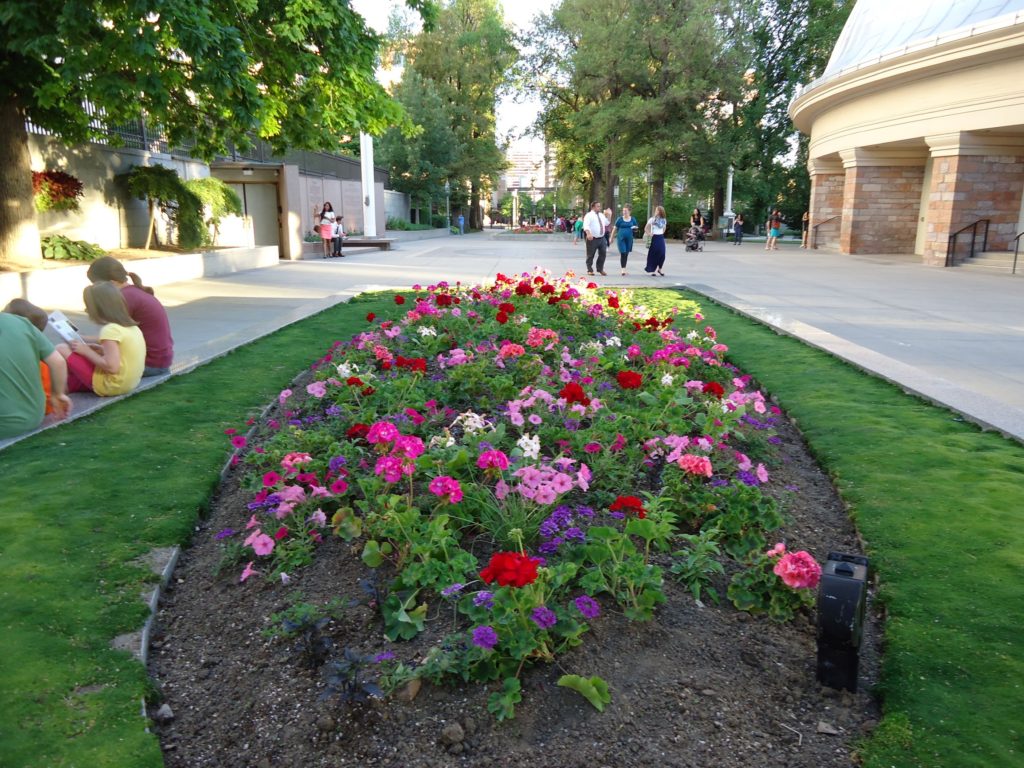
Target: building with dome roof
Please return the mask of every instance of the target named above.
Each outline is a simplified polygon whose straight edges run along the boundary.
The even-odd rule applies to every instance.
[[[851,13],[822,76],[801,89],[789,108],[796,127],[810,136],[808,165],[811,178],[811,226],[815,245],[850,254],[891,253],[919,254],[925,264],[950,267],[963,259],[971,243],[970,229],[950,245],[952,235],[977,223],[977,250],[982,251],[982,233],[987,234],[987,250],[1013,250],[1015,237],[1024,226],[1024,0],[955,0],[951,2],[859,0]]]

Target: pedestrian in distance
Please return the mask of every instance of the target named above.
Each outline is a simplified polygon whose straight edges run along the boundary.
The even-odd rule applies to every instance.
[[[137,323],[146,343],[146,355],[143,377],[168,375],[173,361],[173,339],[166,309],[156,297],[153,289],[144,285],[137,274],[130,272],[115,258],[107,256],[92,261],[86,273],[91,283],[108,281],[119,287],[131,318]]]
[[[464,216],[461,212],[457,219],[458,226],[460,235],[465,235],[465,220]]]
[[[0,438],[14,437],[39,427],[46,415],[52,413],[58,419],[67,418],[73,404],[67,394],[67,368],[64,358],[42,332],[46,325],[47,312],[22,299],[14,299],[0,314]]]
[[[616,241],[620,255],[621,275],[625,276],[628,258],[633,248],[635,231],[638,227],[638,223],[632,215],[630,205],[622,207],[622,213],[615,223],[611,233]]]
[[[612,222],[613,212],[611,208],[605,208],[603,211],[603,215],[605,219],[605,233],[606,249],[610,247],[611,239]]]
[[[333,246],[332,255],[336,257],[344,257],[343,250],[343,242],[346,236],[343,226],[343,222],[344,216],[338,216],[335,221],[332,227],[332,240]]]
[[[605,275],[604,266],[607,255],[607,243],[605,235],[606,231],[607,219],[601,211],[599,202],[593,202],[590,210],[583,219],[583,232],[586,242],[586,266],[588,275],[594,275],[594,259],[596,253],[597,259],[596,267],[599,274]]]
[[[743,227],[744,221],[742,213],[737,213],[733,223],[734,240],[733,244],[737,246],[741,245],[743,237]]]
[[[663,268],[666,255],[664,235],[667,227],[665,209],[660,205],[655,208],[654,214],[648,221],[645,227],[645,237],[650,237],[650,244],[648,250],[645,272],[652,276],[664,276]]]
[[[336,215],[330,202],[325,202],[320,212],[317,217],[318,221],[319,233],[322,239],[323,253],[322,258],[328,258],[330,254],[333,237],[333,226],[336,219]]]
[[[805,211],[802,217],[802,243],[801,248],[806,250],[808,246],[809,226],[809,212]]]
[[[578,216],[574,219],[573,226],[573,244],[575,245],[579,240],[583,238],[583,217]]]
[[[767,250],[778,250],[778,237],[781,235],[782,221],[781,215],[778,209],[774,209],[771,214],[768,221],[768,236],[765,248]]]
[[[57,345],[57,349],[67,362],[68,376],[68,392],[92,392],[100,396],[111,396],[125,394],[135,389],[141,381],[145,365],[146,343],[139,326],[130,316],[124,299],[118,287],[109,281],[100,281],[85,288],[83,292],[84,303],[90,319],[101,326],[97,344],[80,339]]]

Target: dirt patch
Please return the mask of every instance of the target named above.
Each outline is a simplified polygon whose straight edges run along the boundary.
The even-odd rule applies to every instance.
[[[851,765],[856,740],[873,728],[879,714],[876,703],[866,691],[877,679],[880,627],[870,610],[861,662],[861,693],[852,694],[823,689],[815,680],[815,629],[809,615],[784,626],[739,612],[726,603],[699,605],[676,583],[667,582],[668,601],[649,623],[630,623],[607,602],[580,645],[557,663],[523,673],[523,698],[512,721],[498,724],[486,710],[487,697],[497,686],[438,687],[426,684],[411,703],[392,699],[356,709],[343,709],[336,700],[323,700],[323,672],[300,669],[284,644],[261,637],[268,615],[287,607],[281,587],[258,582],[238,583],[237,569],[214,576],[221,554],[212,534],[225,527],[244,527],[248,495],[238,491],[236,478],[228,478],[193,547],[183,556],[162,603],[150,659],[151,672],[174,716],[157,726],[168,768],[315,768],[321,766],[381,766],[415,768],[451,766],[518,766],[524,761],[547,768],[617,766],[702,767],[783,766],[803,768]],[[796,429],[781,424],[783,443],[771,486],[784,501],[789,521],[779,537],[822,558],[829,550],[861,552],[857,536],[831,483],[810,457]],[[388,650],[409,661],[455,628],[451,607],[433,607],[427,631],[411,642],[390,644],[383,637],[379,617],[365,605],[350,606],[327,630],[338,648],[349,647],[368,654]],[[358,581],[366,575],[357,549],[336,539],[324,543],[313,565],[295,576],[294,584],[310,604],[359,597]],[[603,676],[612,690],[612,704],[600,714],[578,695],[555,684],[566,673]]]

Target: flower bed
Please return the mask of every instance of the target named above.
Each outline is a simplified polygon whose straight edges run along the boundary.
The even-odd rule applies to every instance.
[[[786,619],[809,600],[820,569],[807,553],[786,553],[782,544],[765,553],[770,532],[783,524],[777,505],[758,488],[768,481],[772,418],[761,392],[748,389],[749,379],[721,360],[726,348],[693,310],[656,317],[614,293],[600,294],[593,285],[536,274],[465,290],[442,282],[394,300],[410,307],[400,322],[383,321],[322,357],[304,393],[281,392],[286,423],[275,422],[245,455],[252,512],[235,550],[246,561],[240,581],[258,576],[285,582],[316,556],[318,542],[328,535],[359,543],[364,564],[387,573],[379,604],[385,637],[392,642],[417,636],[433,601],[450,600],[466,624],[415,666],[399,665],[387,675],[391,689],[414,678],[505,681],[488,706],[499,719],[512,717],[520,696],[518,675],[525,665],[549,660],[581,642],[603,599],[637,621],[649,620],[664,597],[666,571],[686,583],[696,599],[715,591],[709,585],[725,557],[749,565],[730,582],[728,594],[738,607]],[[597,701],[588,688],[584,696],[603,709],[608,692]],[[247,448],[247,438],[234,436],[234,447]]]

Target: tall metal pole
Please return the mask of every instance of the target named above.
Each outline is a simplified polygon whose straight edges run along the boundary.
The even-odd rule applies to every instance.
[[[445,180],[446,206],[446,226],[450,234],[451,227],[450,206],[450,189],[451,189],[449,180]]]

